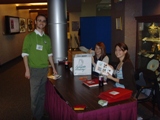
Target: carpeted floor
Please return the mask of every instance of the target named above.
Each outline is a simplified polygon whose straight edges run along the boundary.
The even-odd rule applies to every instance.
[[[30,100],[29,85],[29,80],[25,78],[24,77],[24,67],[23,62],[21,57],[20,57],[2,66],[0,66],[0,120],[31,120]],[[160,120],[160,117],[156,117],[158,116],[156,114],[153,118],[152,116],[152,112],[141,104],[139,104],[138,107],[138,115],[142,117],[143,119],[144,120]],[[49,118],[45,118],[43,119],[47,119]]]
[[[0,72],[0,120],[30,120],[31,118],[30,101],[29,84],[29,80],[25,79],[24,76],[24,70],[23,63],[21,59],[16,59],[18,60],[13,61],[13,66],[12,63],[8,63],[0,68],[1,69]]]
[[[138,104],[138,116],[142,117],[143,119],[144,120],[160,120],[160,117],[156,115],[153,116],[153,112],[152,114],[151,110],[147,109],[144,105],[140,104]]]

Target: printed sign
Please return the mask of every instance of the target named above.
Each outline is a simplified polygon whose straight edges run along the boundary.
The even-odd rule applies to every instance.
[[[76,54],[73,59],[73,74],[76,75],[91,75],[91,69],[92,71],[91,67],[92,69],[91,63],[92,65],[91,60],[92,55],[90,54]]]

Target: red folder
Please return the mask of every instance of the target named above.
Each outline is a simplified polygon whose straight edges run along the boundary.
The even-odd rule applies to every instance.
[[[111,89],[107,91],[100,93],[100,95],[98,97],[101,99],[109,101],[107,102],[110,103],[116,102],[124,100],[131,98],[132,94],[132,91],[127,89],[121,88],[115,88]]]

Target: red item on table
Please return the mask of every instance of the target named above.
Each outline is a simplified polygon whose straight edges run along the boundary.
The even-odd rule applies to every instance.
[[[87,105],[83,105],[79,104],[81,105],[76,105],[74,106],[74,110],[85,110],[86,106]]]
[[[107,102],[110,103],[121,101],[124,100],[131,98],[132,94],[132,91],[124,88],[114,88],[112,89],[111,89],[107,91],[100,93],[100,95],[98,97],[101,99],[109,101]]]

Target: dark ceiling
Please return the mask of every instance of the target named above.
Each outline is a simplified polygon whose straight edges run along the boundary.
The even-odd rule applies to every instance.
[[[97,3],[96,4],[98,10],[103,9],[110,9],[111,5],[111,0],[66,0],[67,4],[67,11],[70,12],[81,12],[81,4],[84,3],[89,4],[89,5],[93,3]],[[38,8],[41,9],[47,8],[47,5],[44,6],[40,5],[36,5],[32,6],[34,5],[30,6],[32,5],[26,7],[25,4],[26,3],[40,3],[49,1],[47,0],[0,0],[0,4],[20,4],[22,7],[17,8],[20,9],[32,9],[34,12],[34,9]],[[22,5],[23,3],[23,6]]]
[[[81,1],[83,0],[67,0],[67,11],[70,12],[80,12],[81,10]],[[0,4],[11,4],[18,3],[16,4],[20,3],[18,4],[29,3],[34,3],[47,2],[47,0],[0,0]],[[41,5],[40,9],[42,7]],[[27,9],[26,7],[25,9]]]

